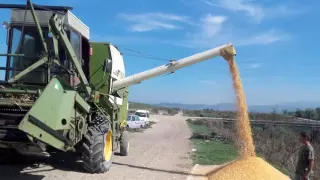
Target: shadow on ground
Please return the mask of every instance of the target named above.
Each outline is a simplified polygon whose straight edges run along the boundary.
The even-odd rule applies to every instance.
[[[50,158],[42,157],[35,157],[23,156],[16,153],[9,154],[5,160],[1,162],[0,169],[0,179],[9,180],[16,180],[20,179],[27,180],[40,180],[44,179],[44,175],[36,175],[33,173],[39,173],[48,171],[52,171],[56,169],[64,171],[83,172],[85,171],[82,168],[82,163],[77,156],[73,153],[64,153],[58,152],[60,153],[53,153]]]
[[[186,175],[199,176],[204,177],[204,175],[200,174],[196,174],[195,172],[195,174],[187,172],[182,171],[178,171],[168,170],[162,169],[152,168],[140,166],[127,164],[115,162],[112,163],[117,165],[124,166],[125,166],[133,168],[142,169],[152,171],[162,172],[166,173],[175,174]]]

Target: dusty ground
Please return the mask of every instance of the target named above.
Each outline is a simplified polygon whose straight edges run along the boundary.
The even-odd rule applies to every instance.
[[[142,132],[130,133],[130,155],[126,157],[114,156],[114,162],[109,172],[102,174],[87,174],[82,171],[81,162],[77,162],[72,155],[59,154],[49,159],[41,159],[39,164],[34,162],[28,158],[19,159],[14,165],[6,166],[0,166],[0,179],[7,180],[15,179],[34,180],[46,180],[61,179],[80,180],[84,179],[88,180],[122,180],[126,179],[135,180],[166,180],[175,179],[173,180],[187,179],[188,175],[192,168],[191,161],[189,158],[190,146],[188,138],[190,136],[190,132],[185,121],[186,117],[176,116],[155,116],[151,117],[159,121],[153,127]]]

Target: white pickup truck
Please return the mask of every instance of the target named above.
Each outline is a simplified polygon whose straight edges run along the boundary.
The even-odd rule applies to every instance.
[[[149,111],[145,110],[137,110],[135,113],[135,115],[139,116],[140,119],[145,122],[146,125],[150,125],[149,124],[150,119],[149,121],[150,114],[149,116]]]

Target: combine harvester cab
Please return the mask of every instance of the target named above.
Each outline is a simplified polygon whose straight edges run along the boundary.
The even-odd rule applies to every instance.
[[[6,22],[2,25],[7,28],[7,53],[0,55],[6,57],[6,67],[1,67],[1,70],[5,70],[5,80],[0,82],[0,151],[7,149],[14,149],[24,155],[50,156],[51,151],[69,151],[78,152],[82,155],[84,169],[91,173],[103,173],[110,169],[114,152],[119,149],[121,155],[128,155],[129,146],[127,130],[125,131],[128,108],[128,87],[148,79],[170,73],[187,66],[218,56],[228,57],[236,55],[232,44],[228,44],[193,55],[125,78],[125,68],[122,55],[118,48],[110,43],[90,42],[90,32],[88,27],[70,12],[71,7],[51,6],[44,6],[36,5],[27,0],[27,5],[5,4],[0,4],[0,8],[12,9],[10,23]],[[0,153],[0,157],[7,157],[5,153]]]

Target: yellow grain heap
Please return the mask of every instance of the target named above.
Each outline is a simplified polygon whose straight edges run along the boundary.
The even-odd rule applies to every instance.
[[[239,149],[240,159],[232,162],[221,168],[216,170],[211,171],[207,176],[209,180],[288,180],[289,178],[260,158],[256,157],[255,149],[253,141],[248,113],[245,95],[243,90],[241,81],[236,64],[232,56],[225,56],[224,57],[228,62],[230,71],[232,75],[233,87],[235,91],[236,95],[236,102],[238,110],[238,115],[236,127],[237,127],[236,133],[238,138],[237,141],[237,145]]]
[[[291,179],[284,175],[279,171],[267,163],[262,159],[257,157],[248,157],[243,159],[232,162],[226,166],[210,175],[209,176],[208,180],[289,180]]]

